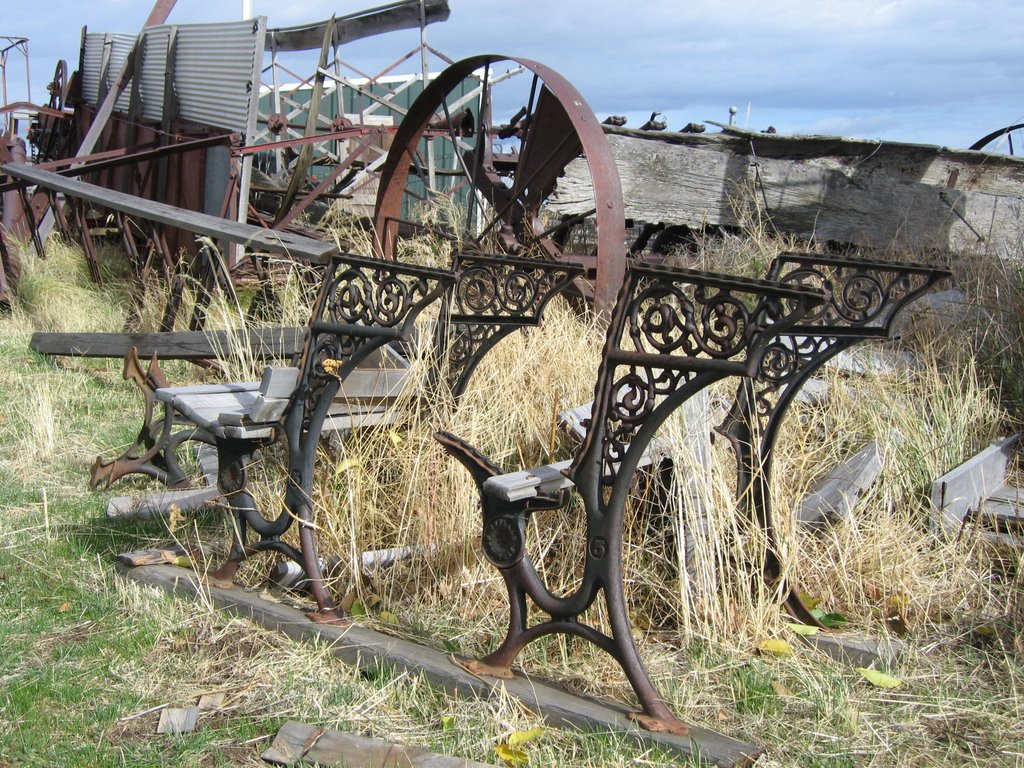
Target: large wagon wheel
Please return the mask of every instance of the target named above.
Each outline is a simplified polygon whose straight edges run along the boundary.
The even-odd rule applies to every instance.
[[[582,96],[567,80],[546,65],[523,58],[486,54],[465,59],[444,70],[413,103],[398,130],[381,174],[374,222],[382,256],[393,258],[400,229],[426,225],[427,211],[448,198],[453,204],[443,226],[431,225],[435,231],[457,238],[464,248],[577,261],[587,266],[594,281],[589,288],[597,312],[610,311],[625,271],[625,221],[619,176],[602,128]],[[571,162],[586,162],[592,179],[593,195],[583,214],[559,220],[545,220],[544,202],[557,193],[557,180]],[[571,229],[596,231],[596,242],[581,248],[569,242]],[[524,69],[530,78],[515,77],[497,71],[504,66]],[[491,118],[494,113],[509,115],[505,120]],[[427,163],[431,152],[435,163]]]
[[[66,60],[60,59],[57,64],[54,73],[53,80],[47,85],[47,89],[50,95],[48,105],[52,109],[59,110],[63,110],[67,99],[69,83],[67,65]]]

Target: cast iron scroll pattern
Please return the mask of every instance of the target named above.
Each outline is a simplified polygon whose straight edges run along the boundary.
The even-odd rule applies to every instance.
[[[567,288],[584,271],[577,265],[543,259],[529,259],[479,254],[460,254],[453,265],[458,275],[451,301],[444,313],[439,328],[438,347],[441,358],[447,357],[448,386],[456,398],[463,393],[473,372],[480,361],[496,344],[516,329],[539,325],[544,309],[553,298]]]
[[[729,439],[737,458],[737,492],[742,508],[764,529],[769,546],[765,561],[764,577],[769,583],[781,580],[780,545],[773,520],[769,489],[774,446],[782,420],[804,383],[832,357],[864,340],[890,338],[893,322],[900,311],[951,273],[942,267],[867,260],[842,259],[811,254],[785,254],[775,259],[768,275],[784,283],[817,288],[826,294],[828,301],[783,334],[771,329],[762,332],[765,351],[754,378],[741,380],[732,408],[718,431]],[[803,623],[818,624],[791,582],[780,585],[790,612]]]
[[[579,585],[568,595],[555,595],[548,589],[522,543],[530,516],[542,510],[558,507],[568,500],[561,494],[510,498],[488,487],[489,480],[502,472],[478,451],[454,435],[439,433],[436,438],[472,473],[482,496],[482,543],[485,554],[503,576],[509,595],[509,627],[506,637],[495,651],[469,667],[479,673],[507,676],[518,653],[530,642],[555,632],[581,637],[609,653],[622,667],[644,710],[635,717],[646,727],[685,734],[687,726],[676,719],[646,672],[632,636],[624,594],[622,553],[625,505],[639,460],[659,425],[689,397],[711,383],[728,375],[754,376],[760,352],[750,346],[760,330],[769,326],[784,329],[826,298],[813,289],[692,271],[634,267],[629,271],[611,315],[597,381],[592,426],[572,466],[565,472],[573,481],[585,509],[584,571]],[[611,634],[588,624],[584,616],[597,600],[602,600]],[[528,599],[550,618],[530,622]]]
[[[226,563],[211,575],[229,581],[243,560],[254,552],[274,550],[296,560],[303,567],[322,616],[334,618],[334,604],[325,587],[314,534],[313,477],[319,440],[328,412],[344,378],[371,352],[389,342],[408,340],[417,316],[448,289],[455,277],[450,272],[394,262],[340,255],[332,257],[316,300],[300,366],[301,375],[279,430],[287,445],[288,480],[283,507],[275,518],[268,517],[245,489],[244,469],[247,456],[256,448],[249,441],[219,440],[221,484],[235,491],[229,498],[238,522],[238,536]],[[300,549],[285,543],[280,537],[298,520]],[[249,528],[260,537],[254,542],[246,542]]]
[[[889,338],[896,315],[912,301],[925,293],[938,281],[948,276],[950,271],[940,267],[868,260],[844,260],[810,254],[784,254],[773,262],[769,277],[787,284],[807,286],[823,291],[829,300],[788,333],[776,335],[766,345],[767,350],[755,381],[757,425],[760,434],[767,434],[768,426],[786,390],[791,387],[799,388],[810,374],[831,358],[861,341],[872,338]]]
[[[773,294],[780,287],[764,281],[734,279],[677,269],[673,274],[635,270],[641,276],[625,317],[622,338],[628,340],[628,351],[620,346],[609,358],[618,357],[619,366],[608,366],[615,377],[603,430],[601,484],[613,486],[620,463],[638,431],[663,401],[692,382],[699,375],[745,375],[752,342],[764,328],[795,322],[806,309],[802,302],[808,295],[818,295],[818,289],[798,284]]]

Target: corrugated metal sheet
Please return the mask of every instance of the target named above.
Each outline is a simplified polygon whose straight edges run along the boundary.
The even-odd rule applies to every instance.
[[[112,40],[112,46],[110,64],[108,71],[108,89],[114,89],[121,70],[136,42],[136,37],[130,35],[116,34],[111,36]],[[130,106],[130,88],[126,88],[118,99],[115,106],[116,110],[127,113]]]
[[[170,27],[164,26],[145,31],[143,42],[143,65],[140,81],[140,93],[142,101],[142,115],[147,119],[157,121],[162,120],[165,76],[167,68],[167,48],[170,37]]]
[[[82,78],[83,96],[88,104],[97,105],[99,93],[100,77],[103,63],[104,49],[108,41],[110,45],[110,62],[108,70],[108,88],[112,88],[119,72],[135,41],[135,36],[124,34],[102,33],[87,33],[82,64]],[[127,112],[130,95],[127,90],[117,102],[117,110]]]
[[[262,37],[265,32],[257,22],[250,20],[230,23],[178,26],[175,66],[175,82],[180,118],[198,123],[220,127],[241,132],[246,132],[253,91],[259,84],[252,81],[257,45],[262,59]]]

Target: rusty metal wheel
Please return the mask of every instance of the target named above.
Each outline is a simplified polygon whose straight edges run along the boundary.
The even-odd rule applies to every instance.
[[[69,83],[67,62],[61,58],[57,64],[54,73],[53,80],[47,85],[47,89],[50,95],[48,105],[51,109],[62,110],[67,100]]]
[[[488,54],[468,58],[454,64],[437,76],[413,103],[398,130],[381,174],[374,222],[382,256],[393,259],[399,234],[422,227],[456,239],[464,249],[536,256],[580,262],[588,268],[591,281],[584,291],[592,296],[596,311],[610,311],[624,274],[626,259],[624,211],[619,176],[602,128],[582,96],[564,77],[545,65],[528,59]],[[558,179],[570,163],[585,162],[593,182],[593,198],[585,214],[557,220],[546,212],[545,202],[558,194]]]

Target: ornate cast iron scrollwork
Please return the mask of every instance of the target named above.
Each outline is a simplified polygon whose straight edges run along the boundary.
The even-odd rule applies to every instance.
[[[552,298],[567,288],[584,271],[578,265],[539,259],[529,259],[479,254],[460,254],[453,264],[457,277],[450,300],[443,310],[438,329],[437,348],[447,372],[447,383],[453,395],[457,397],[463,393],[478,363],[496,344],[518,328],[538,326],[545,308]]]
[[[509,596],[509,630],[497,651],[467,666],[481,673],[507,676],[518,653],[531,641],[555,632],[585,638],[611,655],[622,666],[643,708],[637,719],[648,728],[686,733],[687,727],[674,717],[647,674],[632,637],[623,590],[622,549],[625,503],[637,467],[657,428],[685,400],[714,381],[730,375],[753,377],[759,369],[762,351],[757,344],[766,332],[785,330],[826,299],[820,291],[802,286],[732,278],[703,272],[635,267],[629,271],[611,316],[596,386],[591,428],[566,476],[572,479],[586,509],[585,565],[581,583],[571,595],[552,595],[537,572],[528,554],[503,535],[497,559],[490,540],[513,519],[522,532],[534,512],[559,506],[565,499],[560,495],[511,500],[487,482],[501,471],[472,447],[452,434],[438,433],[438,440],[471,471],[481,493],[485,552],[504,578]],[[602,595],[611,629],[610,635],[586,623],[581,616]],[[537,623],[529,623],[527,598],[550,617]]]
[[[943,267],[857,259],[846,259],[810,254],[783,254],[773,262],[768,277],[786,284],[811,287],[826,293],[827,301],[783,333],[774,328],[761,333],[764,352],[755,376],[741,381],[731,410],[718,430],[729,439],[737,456],[737,492],[744,508],[765,530],[769,543],[764,577],[771,583],[781,578],[776,527],[773,523],[768,490],[774,447],[781,421],[804,383],[830,359],[864,340],[890,338],[895,318],[904,308],[951,274]],[[788,610],[798,619],[809,624],[819,623],[801,601],[797,590],[790,584],[783,586]]]

